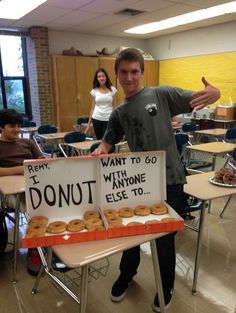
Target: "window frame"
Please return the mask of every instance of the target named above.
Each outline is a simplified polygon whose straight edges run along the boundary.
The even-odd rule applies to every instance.
[[[22,82],[23,93],[25,108],[25,114],[23,114],[31,120],[32,118],[32,111],[30,97],[29,77],[28,72],[27,52],[26,49],[26,38],[18,35],[16,34],[10,34],[13,36],[22,38],[21,39],[22,54],[24,71],[24,76],[4,76],[3,73],[2,59],[1,52],[1,46],[0,49],[0,80],[3,104],[3,108],[7,108],[7,102],[5,86],[5,81],[12,80],[21,80]],[[4,34],[0,33],[0,35],[4,35]],[[5,34],[6,35],[9,35],[9,33]]]

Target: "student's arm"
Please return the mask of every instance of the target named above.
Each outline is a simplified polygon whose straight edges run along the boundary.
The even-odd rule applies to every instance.
[[[192,97],[192,101],[191,99],[190,104],[192,108],[196,108],[198,110],[203,108],[208,105],[213,103],[219,99],[221,95],[220,90],[217,88],[213,86],[203,77],[202,76],[202,81],[205,87],[203,90],[195,92],[193,92]]]
[[[90,127],[92,123],[92,116],[94,111],[95,105],[95,99],[92,95],[92,103],[90,112],[88,124],[84,132],[85,133],[87,133],[88,132]]]
[[[0,167],[0,177],[5,176],[18,175],[22,175],[24,174],[24,170],[23,166],[17,166],[13,167],[9,167],[3,168],[5,167]]]
[[[108,154],[112,147],[113,146],[105,141],[102,141],[98,147],[91,153],[92,155],[107,154]]]

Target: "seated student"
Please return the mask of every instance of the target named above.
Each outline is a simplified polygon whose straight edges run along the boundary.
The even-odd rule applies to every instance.
[[[19,175],[24,175],[23,163],[25,159],[34,159],[43,158],[43,156],[36,146],[32,140],[24,138],[19,138],[20,128],[23,121],[22,117],[19,113],[12,109],[4,109],[0,111],[0,134],[1,132],[0,141],[0,176]],[[29,249],[27,259],[27,266],[28,272],[32,274],[36,274],[40,268],[41,263],[36,249]],[[15,196],[10,196],[5,198],[5,203],[4,203],[6,207],[14,207],[15,203]],[[21,200],[21,210],[24,211],[25,209],[25,199],[23,194]]]

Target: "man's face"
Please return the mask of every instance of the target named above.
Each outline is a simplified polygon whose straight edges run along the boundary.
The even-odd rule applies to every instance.
[[[128,97],[132,96],[136,94],[143,88],[141,78],[142,80],[143,73],[140,67],[140,66],[139,62],[129,61],[121,61],[118,67],[117,72],[117,77],[124,91],[126,97]]]
[[[0,126],[1,132],[1,137],[3,140],[12,141],[16,140],[19,136],[20,130],[21,125],[19,124],[6,124],[2,129]]]

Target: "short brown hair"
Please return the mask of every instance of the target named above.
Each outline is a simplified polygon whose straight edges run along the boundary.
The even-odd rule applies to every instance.
[[[122,50],[118,55],[115,62],[115,73],[117,73],[119,65],[121,61],[128,61],[139,62],[142,73],[144,70],[144,59],[142,55],[137,49],[133,48],[129,48]]]

